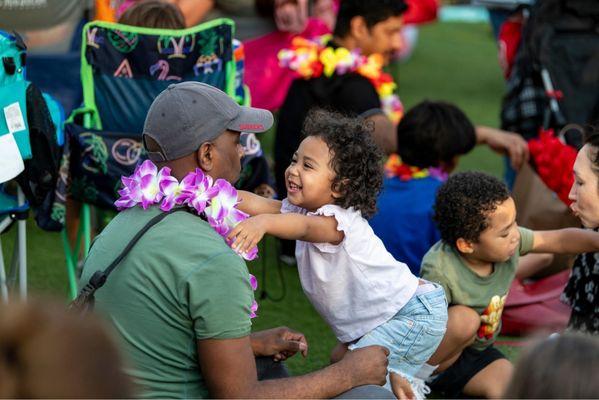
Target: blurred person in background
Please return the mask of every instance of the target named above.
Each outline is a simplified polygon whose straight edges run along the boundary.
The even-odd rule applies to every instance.
[[[102,322],[94,316],[82,316],[67,312],[63,304],[42,300],[31,300],[27,303],[10,303],[0,305],[0,398],[128,398],[133,396],[132,385],[122,370],[123,366],[122,360],[109,332]]]
[[[503,398],[538,399],[590,399],[599,397],[599,382],[596,378],[599,367],[599,338],[577,334],[568,333],[561,335],[554,335],[532,346],[522,354],[517,364],[510,384]]]

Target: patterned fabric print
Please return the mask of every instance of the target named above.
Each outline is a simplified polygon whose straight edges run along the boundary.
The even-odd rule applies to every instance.
[[[86,129],[74,124],[67,124],[65,128],[69,138],[69,144],[70,164],[63,164],[61,168],[68,169],[71,179],[69,191],[73,198],[107,209],[113,209],[113,204],[117,196],[117,191],[121,188],[120,176],[132,173],[136,165],[147,158],[140,140],[133,139],[127,133]]]
[[[492,339],[500,325],[502,313],[504,308],[505,302],[507,295],[501,296],[496,295],[491,298],[490,303],[481,315],[481,324],[477,333],[478,338]]]
[[[530,71],[523,71],[520,65],[516,64],[508,81],[507,92],[503,100],[501,115],[501,128],[507,130],[520,133],[524,138],[528,140],[537,136],[538,129],[543,125],[543,119],[548,106],[546,94],[539,77],[535,75]]]
[[[226,63],[232,60],[232,31],[230,25],[219,25],[203,31],[181,36],[147,35],[108,29],[100,26],[91,26],[87,32],[87,47],[86,58],[89,64],[93,66],[95,74],[100,73],[116,77],[139,78],[154,80],[196,80],[212,84],[224,90]]]
[[[574,264],[570,278],[562,296],[562,300],[572,306],[572,314],[569,324],[569,328],[589,333],[599,334],[599,253],[586,253],[578,256]]]

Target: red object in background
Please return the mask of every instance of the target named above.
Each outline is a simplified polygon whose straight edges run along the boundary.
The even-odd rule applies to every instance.
[[[498,52],[499,63],[505,79],[508,79],[511,73],[514,64],[517,51],[521,40],[523,23],[521,19],[508,19],[501,25],[498,40],[499,51]]]
[[[549,130],[541,130],[538,138],[530,140],[528,144],[530,155],[534,163],[535,169],[539,176],[549,189],[555,192],[564,203],[569,206],[572,202],[567,198],[574,180],[572,170],[578,152],[572,147],[560,141],[554,134],[553,128]]]
[[[502,335],[523,335],[541,331],[550,332],[563,331],[567,325],[571,311],[570,307],[560,301],[561,294],[569,278],[570,269],[528,284],[522,284],[517,278],[512,284],[504,308],[502,316]]]
[[[409,8],[404,15],[404,24],[420,24],[436,20],[439,7],[438,0],[407,0],[406,2]]]
[[[279,67],[278,52],[282,49],[291,47],[292,40],[296,35],[285,32],[276,31],[252,40],[244,41],[245,55],[245,82],[250,89],[251,101],[251,106],[273,110],[278,109],[283,102],[290,86],[296,76],[290,69]],[[310,18],[305,31],[300,36],[310,39],[329,33],[328,27],[318,19]]]

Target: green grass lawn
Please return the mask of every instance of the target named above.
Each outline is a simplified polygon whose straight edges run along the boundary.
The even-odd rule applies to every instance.
[[[504,85],[497,62],[496,50],[489,26],[478,24],[447,24],[430,25],[422,28],[418,45],[412,59],[406,63],[393,67],[399,78],[399,93],[405,105],[409,107],[424,99],[443,100],[453,102],[460,106],[475,123],[497,126],[500,103]],[[283,300],[258,299],[260,304],[259,317],[254,320],[255,329],[286,325],[305,333],[309,342],[309,356],[306,360],[296,357],[288,362],[292,373],[301,373],[317,369],[327,364],[329,351],[336,341],[330,330],[316,313],[303,294],[295,268],[284,265],[279,269],[273,251],[274,242],[271,238],[261,260],[250,263],[249,268],[258,278],[262,287],[266,287],[268,296],[275,299],[284,293]],[[28,263],[30,292],[50,294],[66,299],[67,282],[64,257],[59,234],[43,232],[35,227],[30,218],[28,226]],[[502,158],[486,149],[478,148],[460,161],[460,169],[479,169],[499,176],[503,174]],[[5,256],[10,254],[8,250],[14,239],[16,228],[2,237],[2,245]],[[272,147],[272,132],[262,138],[267,153]],[[268,267],[266,280],[262,279],[264,261]],[[514,358],[518,349],[508,348],[509,357]]]

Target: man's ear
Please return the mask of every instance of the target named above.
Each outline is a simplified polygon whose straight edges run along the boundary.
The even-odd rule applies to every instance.
[[[461,238],[459,238],[456,242],[456,246],[459,252],[465,254],[472,254],[474,250],[473,243],[465,239]]]
[[[361,16],[356,16],[351,19],[350,24],[350,33],[354,38],[359,40],[364,38],[369,35],[369,30],[365,19]]]
[[[208,172],[212,170],[214,165],[214,146],[211,142],[206,142],[201,145],[196,154],[198,160],[198,164],[204,172]]]

